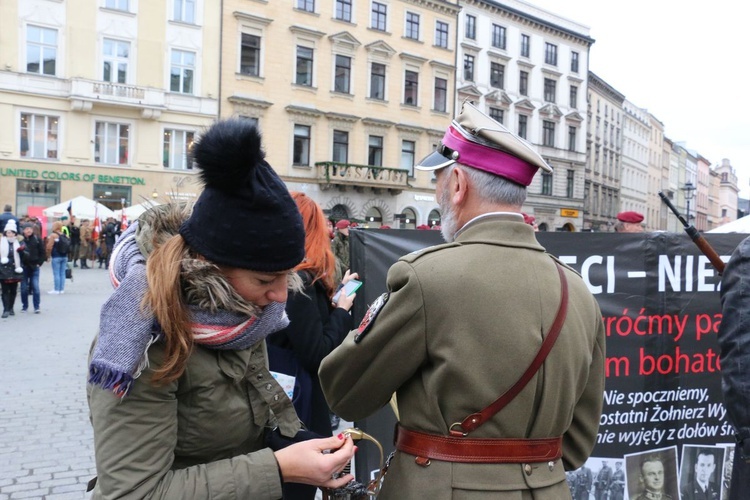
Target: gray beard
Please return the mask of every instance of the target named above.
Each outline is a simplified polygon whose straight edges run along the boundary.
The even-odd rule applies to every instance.
[[[457,230],[456,215],[455,211],[451,204],[446,188],[442,190],[438,202],[442,212],[441,221],[441,233],[445,241],[450,243],[454,241],[454,237]]]

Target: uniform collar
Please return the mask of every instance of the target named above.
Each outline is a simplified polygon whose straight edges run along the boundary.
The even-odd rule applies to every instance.
[[[462,244],[471,243],[479,243],[496,244],[511,247],[522,247],[540,251],[546,250],[537,241],[532,227],[524,222],[522,214],[511,212],[491,212],[476,217],[467,222],[456,234],[455,241]]]

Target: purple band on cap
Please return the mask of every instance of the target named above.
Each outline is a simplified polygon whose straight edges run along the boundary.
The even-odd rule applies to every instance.
[[[529,186],[538,168],[521,159],[503,151],[466,140],[454,127],[450,125],[441,141],[444,145],[459,152],[458,162],[508,179],[524,186]]]

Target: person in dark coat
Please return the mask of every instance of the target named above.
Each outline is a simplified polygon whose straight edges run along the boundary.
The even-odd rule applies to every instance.
[[[10,220],[14,220],[18,226],[18,220],[12,212],[12,206],[8,204],[4,205],[4,210],[2,214],[0,214],[0,235],[4,234],[5,227],[6,223]]]
[[[279,372],[295,377],[295,387],[293,401],[296,411],[307,429],[323,436],[331,436],[330,410],[323,394],[317,374],[321,361],[341,343],[353,326],[353,321],[350,312],[356,294],[348,295],[340,294],[336,303],[332,303],[332,298],[337,289],[334,277],[336,260],[330,247],[325,216],[317,203],[303,193],[293,192],[292,196],[300,211],[305,229],[305,259],[296,269],[304,285],[304,290],[290,294],[287,301],[286,311],[291,323],[284,329],[268,336],[269,366],[272,372]],[[304,485],[284,485],[285,499],[314,499],[316,487]],[[342,283],[358,278],[357,273],[351,274],[347,270]]]
[[[23,278],[21,282],[21,291],[22,313],[28,310],[28,296],[30,292],[33,300],[34,313],[40,313],[40,288],[39,284],[40,270],[42,265],[46,260],[46,253],[43,241],[35,234],[33,223],[25,223],[22,227],[24,239],[21,256],[23,271]]]

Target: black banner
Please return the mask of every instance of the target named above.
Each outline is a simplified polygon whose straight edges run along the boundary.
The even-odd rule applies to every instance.
[[[606,386],[597,444],[585,467],[568,476],[574,499],[611,499],[636,497],[646,485],[644,469],[663,467],[663,492],[676,499],[681,497],[680,490],[690,488],[698,473],[697,462],[713,461],[709,481],[719,490],[715,498],[725,498],[726,490],[721,488],[730,454],[725,447],[733,442],[733,431],[727,420],[722,401],[717,334],[721,316],[719,297],[720,277],[686,234],[670,233],[620,234],[610,233],[536,233],[540,242],[550,252],[578,271],[599,302],[607,334]],[[351,270],[359,273],[365,285],[358,294],[354,309],[355,321],[359,321],[370,303],[385,291],[386,271],[400,256],[443,241],[438,231],[396,230],[354,230],[350,232]],[[393,413],[385,408],[357,425],[378,438],[385,447],[392,449]],[[745,234],[705,234],[706,238],[725,262]],[[357,453],[357,473],[360,478],[368,477],[377,464],[375,451],[364,453]]]

